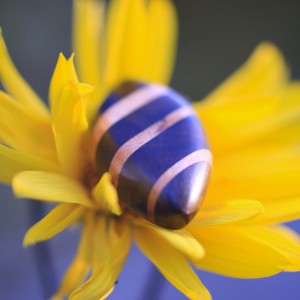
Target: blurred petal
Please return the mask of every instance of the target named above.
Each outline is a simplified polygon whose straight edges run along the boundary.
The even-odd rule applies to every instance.
[[[78,71],[79,71],[81,81],[94,85],[100,85],[103,65],[100,59],[101,55],[102,55],[100,46],[102,41],[100,40],[103,29],[104,16],[105,2],[101,0],[75,0],[73,3],[74,6],[73,11],[73,44],[74,50],[77,56]]]
[[[208,138],[212,148],[216,154],[230,153],[230,151],[234,151],[243,145],[255,142],[259,137],[264,136],[264,132],[255,124],[259,124],[263,129],[267,119],[274,115],[280,106],[280,96],[268,95],[258,96],[254,96],[242,96],[235,100],[230,101],[217,106],[205,106],[205,104],[201,107],[200,103],[194,105],[204,126]],[[254,126],[260,130],[252,130]],[[219,135],[221,131],[223,135]]]
[[[203,248],[199,243],[188,231],[184,230],[179,230],[173,231],[162,228],[156,227],[157,226],[148,225],[147,230],[151,231],[153,235],[158,239],[162,238],[175,248],[181,252],[185,255],[192,259],[197,260],[201,259],[204,256],[205,252]]]
[[[176,51],[177,35],[177,18],[175,8],[171,0],[150,0],[148,5],[149,15],[149,25],[148,23],[149,36],[147,40],[147,50],[146,55],[144,76],[148,81],[166,84],[169,82],[172,75]]]
[[[0,163],[1,167],[0,172],[0,181],[4,183],[10,183],[15,175],[20,172],[28,170],[37,170],[53,172],[59,172],[59,167],[51,162],[46,160],[17,151],[0,144]]]
[[[59,233],[71,225],[75,222],[79,220],[82,215],[84,211],[84,207],[72,204],[59,204],[47,215],[40,221],[34,225],[28,230],[26,234],[23,242],[24,246],[28,246],[51,238]]]
[[[122,51],[120,56],[119,67],[119,75],[121,80],[126,80],[130,79],[141,80],[143,77],[143,71],[145,63],[147,63],[145,60],[145,54],[147,50],[147,39],[148,31],[147,22],[146,5],[145,1],[139,0],[127,0],[127,2],[130,2],[128,11],[127,16],[127,21],[122,43]]]
[[[44,119],[49,119],[49,113],[46,107],[42,101],[22,77],[16,68],[11,59],[7,50],[2,34],[0,29],[0,80],[4,87],[15,99],[21,103],[25,104],[28,108],[36,113],[36,115]]]
[[[243,66],[232,75],[222,84],[209,95],[206,99],[208,105],[211,104],[213,105],[219,103],[230,102],[233,98],[248,95],[249,96],[258,94],[262,96],[266,94],[275,94],[283,88],[287,82],[289,73],[282,55],[277,48],[277,47],[270,43],[265,42],[260,44]],[[243,97],[239,99],[243,102]]]
[[[138,246],[149,258],[166,278],[171,283],[179,290],[189,298],[196,300],[208,300],[212,298],[209,293],[187,262],[185,257],[162,238],[158,238],[149,230],[141,229],[136,227],[134,231],[134,236]]]
[[[193,227],[189,228],[190,232],[195,236],[204,247],[206,254],[202,260],[194,262],[199,268],[228,276],[242,278],[259,278],[273,275],[282,271],[292,264],[289,250],[285,251],[276,246],[276,241],[280,238],[275,230],[266,231],[265,227],[254,226],[250,227],[244,226],[229,226],[214,226],[197,228]]]
[[[17,197],[36,199],[43,201],[58,202],[79,204],[87,207],[91,207],[91,202],[88,195],[86,191],[79,183],[72,179],[59,174],[45,172],[33,171],[29,171],[25,172],[18,173],[13,179],[13,183],[12,184],[14,192]]]
[[[107,209],[113,213],[113,214],[120,215],[122,212],[120,205],[119,205],[117,192],[114,186],[112,185],[110,175],[106,172],[101,178],[98,183],[93,189],[92,194],[95,199],[100,206],[101,207]]]
[[[111,291],[114,286],[118,276],[122,268],[129,251],[130,247],[130,233],[129,228],[123,226],[119,228],[120,230],[120,235],[113,247],[111,254],[108,259],[104,267],[93,274],[89,280],[71,294],[70,300],[101,299]]]
[[[47,120],[40,118],[40,116],[32,113],[30,109],[22,103],[18,102],[7,94],[1,91],[0,92],[0,136],[3,142],[15,149],[28,154],[46,158],[55,161],[57,160],[53,134],[50,122]]]
[[[105,1],[89,0],[77,0],[73,2],[74,7],[73,12],[73,45],[76,55],[76,61],[78,68],[81,81],[93,85],[95,89],[87,103],[87,117],[90,123],[93,121],[106,91],[105,86],[103,81],[105,60],[104,59],[104,49],[103,45],[104,41],[103,35],[104,29],[104,21]]]
[[[93,235],[93,248],[92,255],[93,273],[96,271],[101,271],[104,267],[109,259],[114,247],[114,241],[113,235],[115,234],[114,229],[111,222],[105,218],[101,217],[96,220],[95,229]]]
[[[279,209],[280,201],[286,201],[287,205],[285,210],[278,211],[277,217],[282,213],[283,219],[291,213],[291,208],[288,204],[290,200],[292,205],[296,204],[293,199],[299,198],[299,185],[300,159],[297,147],[281,145],[268,145],[270,146],[256,145],[258,146],[246,147],[242,150],[234,152],[221,159],[216,158],[205,202],[209,203],[224,202],[225,199],[235,199],[239,198],[258,199],[265,205],[269,207],[266,211],[266,216],[273,202]],[[299,212],[299,208],[294,205],[296,216]]]
[[[92,214],[86,214],[85,219],[84,227],[82,232],[80,241],[78,249],[76,255],[68,269],[64,275],[62,281],[58,290],[55,294],[51,299],[53,300],[62,298],[70,293],[82,284],[87,276],[90,269],[92,257],[91,245],[93,244],[93,236],[95,229],[95,222],[94,218]],[[98,232],[98,236],[102,234]]]
[[[260,214],[264,213],[264,208],[260,202],[251,200],[233,200],[225,203],[225,204],[215,207],[202,207],[197,215],[194,220],[190,223],[189,227],[192,226],[208,226],[215,225],[228,224],[232,223],[239,222],[253,218]]]
[[[263,202],[265,210],[265,213],[259,216],[253,221],[257,224],[270,224],[287,222],[299,219],[300,217],[300,197],[296,198],[292,198],[265,200]]]
[[[123,47],[123,40],[125,36],[128,22],[129,22],[129,15],[132,4],[134,0],[114,0],[110,2],[108,9],[106,39],[105,46],[106,44],[106,61],[105,78],[105,82],[111,87],[116,85],[121,80],[120,75],[120,70]]]
[[[300,271],[300,240],[298,235],[293,230],[283,226],[277,226],[271,227],[263,226],[260,231],[261,237],[264,238],[270,242],[270,244],[277,248],[284,255],[289,258],[292,263],[283,269],[286,271]],[[270,240],[270,235],[272,237]]]
[[[177,37],[177,20],[174,6],[170,0],[158,0],[146,2],[141,0],[116,0],[111,2],[108,13],[107,32],[106,39],[107,55],[107,66],[105,74],[107,84],[111,87],[124,80],[132,79],[163,83],[167,83],[170,79],[172,73],[175,55],[175,49]]]
[[[215,155],[223,155],[245,146],[260,142],[264,143],[276,138],[277,140],[277,134],[271,130],[283,129],[292,120],[297,120],[290,116],[296,112],[286,108],[288,102],[297,103],[294,101],[286,101],[285,97],[295,98],[292,93],[288,95],[284,96],[288,86],[288,72],[283,57],[276,47],[268,43],[262,43],[254,52],[242,68],[235,73],[216,90],[206,98],[206,101],[196,103],[194,107],[198,113],[204,125],[210,144]]]
[[[52,108],[51,112],[55,139],[58,156],[61,163],[65,170],[69,175],[77,177],[80,176],[80,171],[84,168],[83,164],[87,161],[84,159],[88,149],[84,149],[85,144],[83,142],[84,137],[88,129],[88,125],[85,113],[84,97],[85,95],[81,92],[89,92],[84,90],[85,86],[71,82],[68,82],[63,89],[57,100],[52,103]]]

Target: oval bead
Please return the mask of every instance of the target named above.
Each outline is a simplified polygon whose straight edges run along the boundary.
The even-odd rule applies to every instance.
[[[99,116],[94,125],[93,135],[97,144],[95,157],[97,170],[100,176],[108,171],[117,190],[120,203],[134,213],[159,226],[170,229],[178,229],[187,225],[197,212],[205,192],[211,167],[211,155],[202,126],[189,103],[184,97],[168,87],[157,85],[134,82],[126,82],[111,93],[104,102],[100,109]]]

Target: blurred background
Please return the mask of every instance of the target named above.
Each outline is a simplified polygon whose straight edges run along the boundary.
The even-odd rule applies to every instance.
[[[266,40],[272,41],[281,49],[292,71],[292,77],[296,79],[300,77],[300,0],[225,1],[176,0],[180,23],[180,34],[178,56],[174,77],[171,84],[173,87],[194,99],[201,99],[244,62],[259,42]],[[48,86],[59,52],[63,52],[66,56],[70,55],[71,0],[53,0],[49,1],[31,0],[0,0],[0,24],[12,57],[22,74],[44,99],[47,99]],[[31,222],[29,214],[30,201],[15,200],[9,188],[1,187],[0,218],[0,298],[15,300],[22,299],[44,299],[33,249],[22,249],[22,239]],[[300,273],[287,273],[264,279],[250,280],[237,280],[203,272],[198,272],[202,280],[211,292],[215,300],[245,300],[280,299],[299,300]],[[134,246],[114,293],[110,298],[114,300],[133,299],[159,299],[186,299],[163,279],[159,286],[160,275],[154,271],[148,261]],[[75,229],[59,236],[50,243],[51,255],[54,259],[54,269],[58,279],[70,261],[76,247],[78,233]],[[153,287],[150,278],[154,273],[158,280]],[[149,287],[153,290],[159,290],[160,295],[149,294]],[[290,225],[300,232],[300,223],[294,223]]]

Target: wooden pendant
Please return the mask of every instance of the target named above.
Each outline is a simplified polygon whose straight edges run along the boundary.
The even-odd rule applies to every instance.
[[[198,211],[205,192],[211,167],[211,153],[208,147],[203,130],[199,120],[189,103],[184,97],[168,87],[164,86],[134,82],[126,82],[110,94],[101,107],[99,116],[94,125],[93,134],[97,142],[96,157],[96,165],[100,176],[108,171],[117,190],[120,202],[133,212],[145,219],[159,226],[170,229],[179,229],[188,224]]]

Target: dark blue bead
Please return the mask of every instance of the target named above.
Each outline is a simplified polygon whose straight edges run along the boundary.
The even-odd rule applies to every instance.
[[[177,229],[184,227],[197,212],[204,195],[210,171],[210,154],[201,123],[184,97],[169,88],[153,85],[131,82],[126,82],[108,96],[100,109],[100,115],[95,124],[94,132],[98,131],[98,143],[96,153],[96,164],[100,176],[105,172],[110,171],[112,180],[116,187],[120,202],[133,212],[153,223],[164,228]]]

